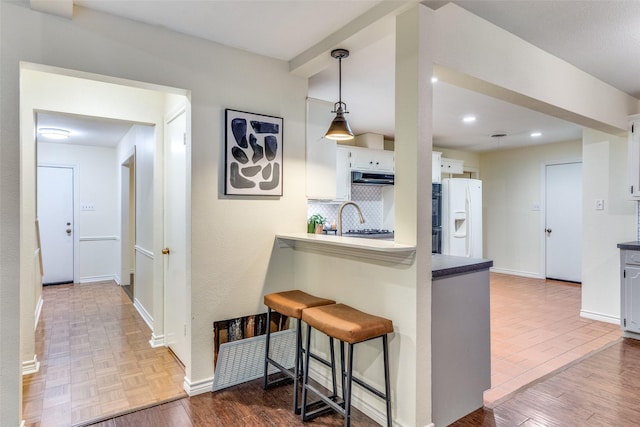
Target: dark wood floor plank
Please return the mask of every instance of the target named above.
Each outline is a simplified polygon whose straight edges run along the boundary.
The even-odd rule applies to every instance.
[[[511,395],[491,410],[482,407],[451,425],[458,427],[483,426],[491,427],[514,426],[557,426],[561,427],[604,426],[640,426],[640,341],[625,339],[600,351],[554,375]]]

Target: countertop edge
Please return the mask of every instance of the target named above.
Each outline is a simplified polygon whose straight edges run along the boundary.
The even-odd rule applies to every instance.
[[[304,242],[321,245],[330,245],[356,249],[380,252],[415,252],[417,247],[384,240],[360,238],[354,237],[332,236],[321,234],[293,233],[288,234],[276,234],[275,237],[282,240],[288,240]]]
[[[493,261],[485,259],[478,259],[461,257],[444,255],[437,254],[433,254],[432,259],[432,278],[435,279],[442,278],[458,274],[463,274],[486,270],[493,266]]]
[[[299,250],[306,250],[325,255],[355,258],[367,262],[381,262],[395,264],[412,265],[415,261],[416,247],[383,240],[338,236],[330,236],[319,234],[295,233],[291,234],[275,234],[278,247],[287,247]]]
[[[628,241],[630,242],[617,243],[617,248],[625,250],[631,250],[640,251],[640,241]]]

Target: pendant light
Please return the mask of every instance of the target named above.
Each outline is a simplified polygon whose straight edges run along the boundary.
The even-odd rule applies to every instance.
[[[334,104],[334,110],[331,112],[336,114],[336,116],[333,120],[325,136],[326,138],[334,140],[350,140],[354,138],[354,135],[344,115],[348,113],[346,104],[341,100],[341,61],[349,56],[349,51],[345,49],[335,49],[331,52],[331,56],[339,61],[339,101]]]

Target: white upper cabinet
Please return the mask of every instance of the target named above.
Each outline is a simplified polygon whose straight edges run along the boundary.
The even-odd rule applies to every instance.
[[[384,172],[394,172],[394,151],[370,149],[355,147],[351,147],[351,169],[354,170],[367,171],[372,170]]]
[[[336,198],[336,141],[323,138],[334,116],[332,112],[333,104],[325,101],[307,98],[306,141],[306,194],[308,199],[332,200]]]
[[[445,158],[441,158],[441,173],[454,174],[462,174],[464,171],[464,164],[463,160]]]
[[[442,153],[440,152],[433,151],[432,154],[432,183],[441,183],[441,161]]]
[[[628,194],[633,198],[640,198],[640,115],[635,115],[630,117],[629,123],[628,142],[628,149],[629,165],[628,163],[629,175]]]
[[[336,152],[336,172],[335,191],[336,195],[335,200],[340,201],[347,201],[351,199],[351,172],[350,167],[351,153],[350,148],[338,145]]]

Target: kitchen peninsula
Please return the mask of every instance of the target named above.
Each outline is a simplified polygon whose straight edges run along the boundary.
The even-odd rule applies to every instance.
[[[431,260],[421,260],[432,264],[433,282],[422,287],[415,285],[417,257],[416,247],[384,240],[301,233],[276,234],[273,261],[290,265],[290,276],[283,279],[282,291],[289,284],[312,294],[333,299],[369,313],[392,319],[395,331],[390,336],[390,364],[392,383],[392,412],[396,425],[407,426],[414,424],[411,406],[403,397],[414,392],[416,381],[427,381],[432,375],[433,420],[436,426],[446,425],[438,420],[458,419],[482,405],[482,392],[490,387],[489,284],[489,269],[491,261],[432,254]],[[354,371],[376,384],[383,384],[381,350],[378,345],[368,344],[358,350],[354,362]],[[374,419],[383,423],[385,406],[355,388],[354,405]],[[420,349],[420,341],[430,339],[433,356],[430,367],[421,365],[423,358]],[[315,379],[328,386],[328,372],[315,372]],[[322,338],[313,343],[321,353],[329,350]],[[418,319],[431,319],[431,328],[427,322]],[[469,375],[462,382],[461,375]]]

